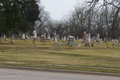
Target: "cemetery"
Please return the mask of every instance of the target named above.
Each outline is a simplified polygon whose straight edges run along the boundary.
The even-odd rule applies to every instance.
[[[77,36],[76,41],[74,36],[69,36],[68,39],[65,36],[61,38],[55,33],[54,37],[52,40],[50,36],[46,38],[45,33],[38,39],[36,33],[34,32],[35,35],[31,36],[33,38],[25,38],[25,36],[23,33],[21,40],[17,35],[13,36],[16,38],[13,38],[13,43],[10,43],[11,39],[9,38],[7,38],[7,42],[4,37],[1,37],[0,39],[1,41],[0,46],[0,65],[16,66],[33,67],[43,68],[58,69],[77,70],[84,71],[107,72],[116,73],[120,73],[120,63],[119,65],[120,59],[120,45],[119,47],[120,42],[119,39],[108,41],[105,37],[105,40],[101,40],[99,34],[97,34],[97,37],[92,40],[91,36],[90,38],[90,33],[88,34],[84,32],[83,37],[83,39],[79,39]],[[14,62],[24,62],[25,64],[6,63],[7,61]],[[26,42],[23,40],[26,39]],[[80,67],[75,67],[75,66],[79,66]],[[64,66],[59,66],[62,65]],[[90,68],[93,67],[95,68]]]
[[[43,5],[41,0],[1,0],[0,3],[0,66],[8,66],[27,67],[31,67],[49,69],[58,69],[67,70],[86,71],[96,72],[115,73],[119,73],[120,75],[120,5],[120,0],[86,0],[83,5],[81,5],[82,1],[83,0],[74,0],[77,4],[73,6],[72,10],[67,9],[68,13],[63,15],[60,20],[56,20],[58,18],[52,19],[51,15],[53,15],[47,11],[46,12],[46,7]],[[61,12],[55,11],[55,14],[57,15]],[[62,10],[56,8],[55,6],[56,10],[62,11]],[[81,1],[80,3],[79,5],[79,1]],[[55,2],[57,1],[52,1]],[[59,5],[62,6],[64,5]]]

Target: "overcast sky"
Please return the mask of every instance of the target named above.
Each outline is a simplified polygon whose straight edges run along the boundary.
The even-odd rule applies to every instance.
[[[58,20],[62,19],[64,15],[66,15],[71,11],[69,10],[73,10],[75,5],[79,2],[82,4],[82,2],[85,0],[41,0],[42,3],[45,8],[46,11],[50,12],[50,17],[53,19]]]

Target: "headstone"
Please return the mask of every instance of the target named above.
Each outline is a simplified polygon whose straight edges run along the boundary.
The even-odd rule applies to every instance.
[[[86,39],[88,43],[89,41],[89,36],[90,35],[86,34]]]
[[[61,45],[63,45],[62,41],[60,44]]]
[[[85,47],[90,47],[90,43],[88,42],[86,42],[85,45]]]
[[[64,36],[63,40],[65,43],[66,39],[66,36]]]
[[[106,36],[105,41],[107,45],[107,48],[109,48],[109,44],[108,37],[107,38]]]
[[[114,42],[112,45],[114,49],[115,47]]]
[[[74,36],[69,36],[69,38],[68,43],[70,47],[71,45],[71,48],[74,44],[74,38],[75,40]]]
[[[77,35],[76,41],[76,45],[78,45],[78,37]]]
[[[6,39],[5,37],[5,41],[8,41],[7,37]]]
[[[88,37],[88,41],[90,44],[91,40],[91,34],[89,32]]]
[[[32,37],[36,39],[37,38],[37,34],[36,31],[33,31],[33,35],[35,36]]]
[[[15,40],[18,40],[19,39],[19,35],[17,34],[15,34],[14,37]]]
[[[33,36],[31,36],[32,41],[33,40]]]
[[[54,35],[55,47],[58,42],[56,41],[58,41],[57,38],[56,32],[55,31]]]
[[[80,43],[78,43],[78,47],[80,48]]]
[[[76,39],[77,41],[78,43],[78,35]]]
[[[33,32],[33,42],[32,46],[35,46],[35,39],[37,38],[37,34],[35,29]]]
[[[105,42],[108,42],[108,37],[105,37]]]
[[[67,42],[69,40],[69,36],[72,36],[70,35],[66,37],[65,35]]]
[[[46,34],[44,33],[45,34],[41,36],[41,43],[42,41],[44,46],[45,44]]]
[[[46,33],[44,33],[45,39],[46,37]]]
[[[40,36],[39,37],[38,35],[37,40],[40,40]]]
[[[23,32],[21,39],[24,40],[25,38],[25,34]]]
[[[57,41],[60,41],[59,35],[56,35],[57,39]]]
[[[94,47],[94,43],[93,44],[92,42],[91,47]]]
[[[95,36],[92,36],[92,41],[93,41],[97,38]]]
[[[3,39],[4,38],[7,36],[3,35]]]
[[[41,37],[41,42],[45,42],[45,36],[43,34]]]
[[[55,36],[55,44],[59,43],[57,42],[58,40],[57,41],[57,36]]]
[[[115,40],[113,38],[112,40],[113,44],[115,44]]]
[[[50,37],[50,33],[48,33],[47,38],[48,39],[50,40],[51,38]]]
[[[96,42],[99,42],[100,40],[100,35],[98,33],[97,36]]]
[[[88,33],[84,32],[83,35],[83,43],[86,43],[86,34]]]
[[[99,40],[97,43],[100,48],[101,43]]]

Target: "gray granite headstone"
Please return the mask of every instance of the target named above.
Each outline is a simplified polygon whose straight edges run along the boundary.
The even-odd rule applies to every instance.
[[[75,40],[74,36],[69,36],[69,40],[68,43],[70,47],[71,45],[71,48],[74,44],[74,38]]]
[[[19,35],[17,34],[15,34],[14,37],[15,40],[18,40],[19,39]]]
[[[88,41],[90,44],[91,40],[91,34],[89,32],[88,37]]]
[[[51,40],[49,39],[51,39],[50,34],[49,32],[47,35],[47,39]]]
[[[79,42],[78,45],[79,49],[81,46]]]
[[[100,35],[98,33],[97,36],[96,42],[99,42],[100,40]]]
[[[57,41],[60,41],[59,35],[56,35],[57,39]]]

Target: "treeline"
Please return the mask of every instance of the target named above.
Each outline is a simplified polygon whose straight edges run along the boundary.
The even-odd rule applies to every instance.
[[[81,38],[83,37],[83,32],[86,31],[87,33],[91,33],[92,36],[97,36],[95,35],[100,34],[100,37],[103,38],[107,36],[108,37],[114,39],[120,37],[120,0],[85,0],[87,1],[83,4],[85,5],[77,5],[73,8],[75,9],[71,11],[60,21],[57,21],[50,19],[49,12],[48,12],[44,10],[44,6],[42,5],[40,0],[0,0],[0,36],[4,35],[8,36],[12,36],[13,34],[17,34],[20,32],[25,33],[29,31],[29,34],[32,35],[34,28],[37,32],[38,36],[41,36],[41,34],[46,33],[46,34],[49,33],[51,37],[53,37],[55,32],[58,34],[59,34],[60,38],[62,37],[71,35],[76,37]]]
[[[96,0],[88,0],[90,1],[86,1],[84,5],[78,5],[74,8],[75,9],[69,12],[71,13],[67,15],[60,21],[56,21],[52,20],[48,22],[48,27],[49,27],[48,29],[52,35],[56,30],[56,33],[60,35],[60,37],[67,36],[71,35],[76,37],[78,36],[79,38],[83,38],[83,32],[86,31],[87,33],[91,33],[92,36],[97,36],[95,35],[100,34],[101,39],[102,38],[107,37],[114,39],[120,37],[120,0],[100,0],[102,1]],[[100,2],[103,1],[102,3]]]

